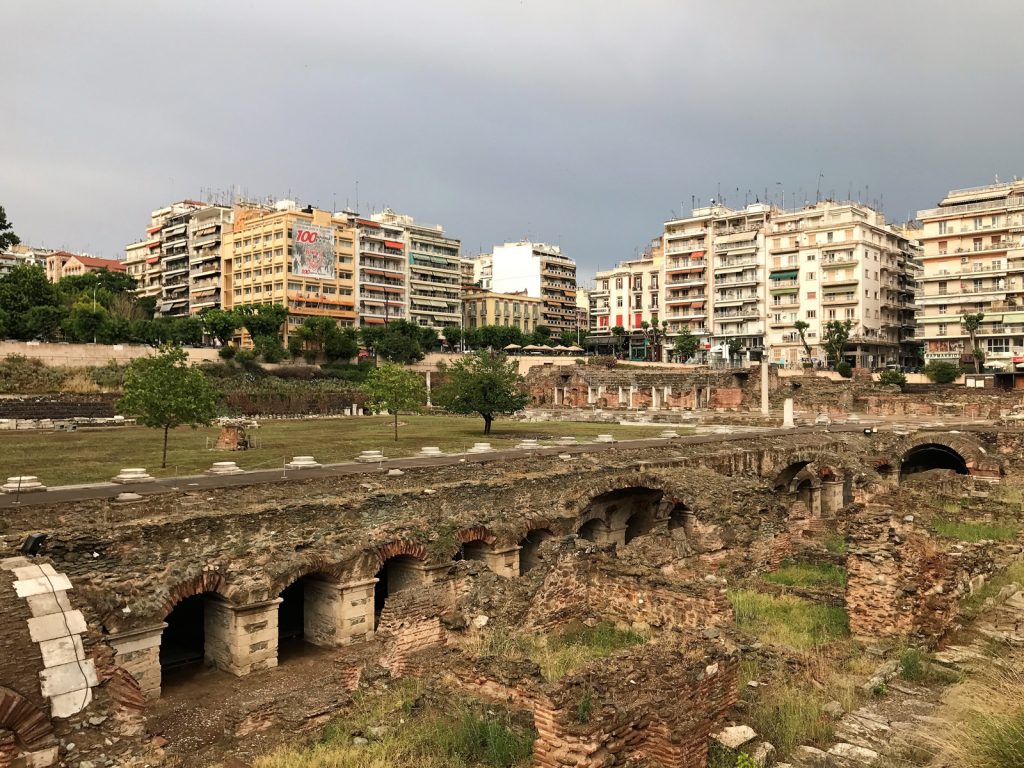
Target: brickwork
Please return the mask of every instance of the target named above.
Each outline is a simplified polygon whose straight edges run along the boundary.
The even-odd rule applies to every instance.
[[[923,530],[890,507],[880,504],[868,504],[852,522],[848,541],[846,602],[852,634],[859,637],[919,637],[931,640],[941,638],[957,619],[960,600],[970,591],[972,578],[991,573],[994,567],[989,545],[958,545],[952,550],[945,550]]]

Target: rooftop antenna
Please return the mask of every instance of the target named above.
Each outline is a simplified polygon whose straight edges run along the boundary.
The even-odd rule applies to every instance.
[[[816,192],[816,205],[820,200],[820,187],[821,181],[823,177],[823,168],[819,172],[817,183]]]
[[[355,182],[355,199],[356,213],[358,214],[360,210],[359,199],[359,183],[358,178]]]

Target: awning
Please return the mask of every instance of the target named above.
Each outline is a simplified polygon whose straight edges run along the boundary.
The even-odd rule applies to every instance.
[[[774,272],[770,273],[770,279],[773,280],[792,279],[797,277],[799,272],[798,270],[786,270],[788,271]]]
[[[385,246],[397,249],[404,249],[404,244],[400,242],[396,241],[390,240],[385,239],[384,242]]]
[[[211,295],[217,291],[217,288],[211,288],[198,291],[193,293],[192,296],[194,298],[199,298]]]
[[[159,256],[154,256],[156,257],[151,257],[146,260],[147,265],[148,264],[154,264],[159,262],[160,258]]]
[[[751,241],[750,244],[754,246],[757,236],[757,231],[747,231],[749,232],[744,232],[721,236],[717,237],[715,241],[718,244],[724,244]]]

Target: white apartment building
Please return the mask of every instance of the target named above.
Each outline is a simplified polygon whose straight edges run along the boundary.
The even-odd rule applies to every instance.
[[[746,352],[759,352],[763,349],[765,332],[766,264],[764,249],[764,229],[771,212],[770,206],[758,203],[737,211],[714,202],[711,206],[694,209],[690,217],[666,222],[664,234],[664,311],[661,317],[668,322],[669,346],[672,338],[687,328],[702,341],[699,358],[704,359],[713,347],[720,349],[731,340],[738,339]]]
[[[1024,180],[953,190],[934,208],[920,211],[923,272],[917,302],[919,308],[917,336],[926,360],[941,359],[967,362],[971,352],[968,334],[962,324],[962,315],[982,312],[985,316],[976,340],[986,355],[986,365],[997,368],[1011,368],[1024,356]]]
[[[445,326],[459,325],[461,321],[461,275],[460,240],[446,237],[442,226],[417,224],[411,216],[398,214],[387,208],[383,213],[370,216],[373,221],[401,226],[407,255],[409,320],[419,325],[440,330]]]
[[[558,246],[524,241],[495,246],[490,258],[491,273],[489,286],[481,286],[500,293],[512,293],[525,290],[527,295],[540,297],[542,301],[541,322],[557,334],[566,330],[575,331],[577,326],[576,303],[576,262],[563,254]],[[486,261],[481,264],[481,274],[486,266]]]
[[[197,209],[188,220],[189,314],[197,314],[205,309],[220,308],[222,304],[222,251],[221,246],[225,235],[231,233],[233,218],[233,208],[220,205],[211,205]]]
[[[370,219],[358,218],[353,215],[348,219],[357,232],[356,281],[356,315],[360,326],[383,324],[395,319],[408,319],[408,259],[406,248],[404,227],[392,222],[380,222]]]
[[[916,282],[916,243],[886,223],[883,215],[859,203],[825,201],[793,212],[773,212],[765,237],[768,256],[768,289],[767,344],[772,361],[792,366],[807,362],[824,362],[827,357],[821,344],[828,321],[852,322],[850,341],[844,356],[851,365],[870,368],[890,364],[906,364],[914,360],[914,297]],[[805,338],[809,353],[793,324],[806,321]]]
[[[19,244],[12,247],[5,251],[0,252],[0,276],[7,274],[16,266],[38,266],[45,269],[47,265],[47,259],[54,254],[56,250],[35,248]]]

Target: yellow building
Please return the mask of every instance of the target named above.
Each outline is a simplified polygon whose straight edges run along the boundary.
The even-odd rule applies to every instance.
[[[309,317],[332,317],[342,326],[353,326],[356,320],[353,271],[356,231],[349,224],[349,219],[309,207],[300,210],[290,201],[281,201],[273,207],[236,207],[230,234],[224,237],[222,253],[222,297],[225,310],[250,305],[277,303],[287,307],[289,315],[284,336]]]
[[[542,298],[528,296],[525,292],[515,293],[497,293],[480,289],[473,288],[462,292],[462,302],[464,327],[468,329],[492,325],[517,327],[525,334],[532,333],[541,322],[542,308]]]

